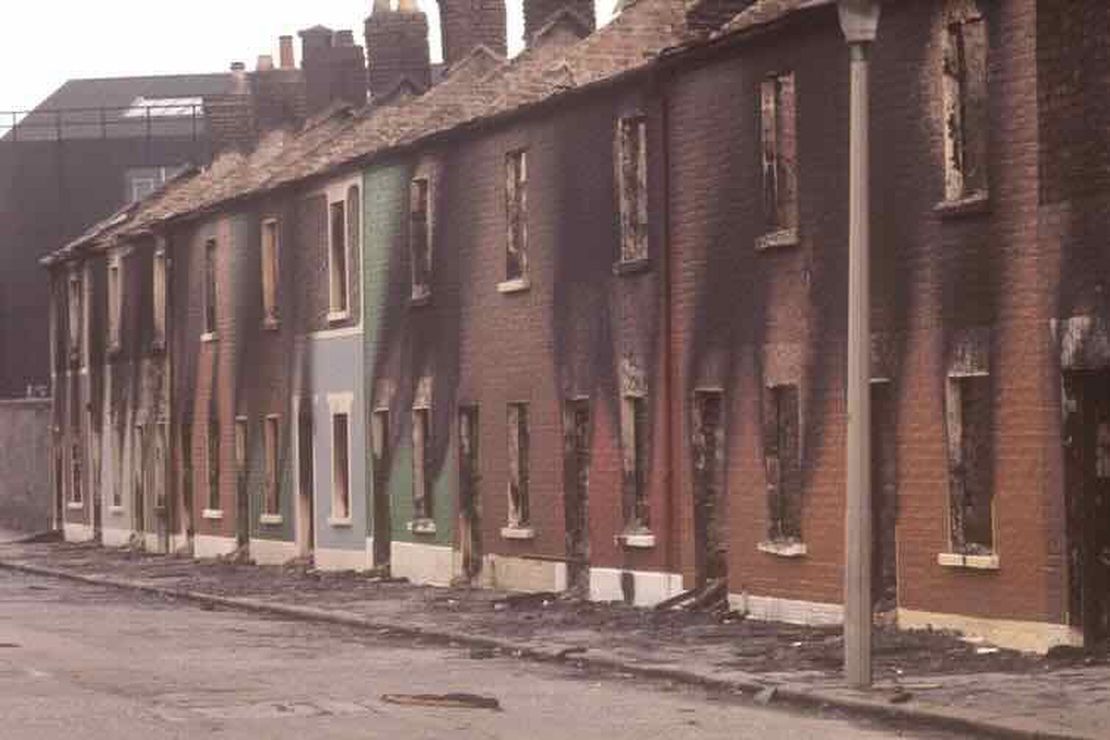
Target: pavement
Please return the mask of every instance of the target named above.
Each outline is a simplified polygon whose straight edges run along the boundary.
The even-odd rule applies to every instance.
[[[375,633],[465,647],[477,658],[512,658],[636,676],[756,698],[760,703],[809,708],[833,708],[855,716],[962,734],[1026,737],[1106,737],[1110,721],[1110,661],[1107,656],[1072,653],[1046,658],[1015,653],[941,633],[877,630],[875,644],[876,684],[869,692],[846,688],[839,672],[842,641],[838,630],[753,622],[735,614],[721,615],[638,609],[618,604],[592,604],[546,594],[526,595],[465,588],[438,589],[354,574],[325,574],[302,568],[260,567],[216,561],[205,562],[66,543],[0,544],[0,567],[137,590],[166,599],[256,612]]]
[[[434,645],[357,629],[185,604],[150,594],[8,571],[0,572],[0,736],[11,740],[130,739],[218,737],[232,740],[326,738],[500,738],[641,740],[646,737],[685,739],[825,738],[839,740],[905,737],[948,740],[953,734],[899,728],[826,711],[797,712],[765,707],[728,692],[711,692],[679,682],[647,681],[627,673],[601,672],[567,664],[537,664],[505,656],[477,658],[466,646]]]

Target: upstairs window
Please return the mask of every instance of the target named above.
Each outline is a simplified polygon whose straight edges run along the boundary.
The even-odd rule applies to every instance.
[[[205,244],[204,265],[204,333],[206,338],[212,339],[216,337],[218,323],[217,308],[217,243],[215,239],[208,239]]]
[[[108,350],[114,352],[119,350],[121,346],[121,333],[120,328],[122,309],[122,262],[118,255],[109,258],[108,265]]]
[[[152,318],[153,335],[152,340],[153,349],[160,350],[165,348],[166,336],[166,320],[168,296],[167,291],[167,257],[164,243],[160,241],[153,254],[152,269],[152,292],[153,300],[152,309],[153,313]]]
[[[527,186],[527,151],[519,150],[507,155],[505,160],[507,231],[506,254],[506,273],[505,278],[508,283],[526,281],[528,269]]]
[[[280,237],[280,223],[275,219],[268,219],[263,222],[261,228],[261,273],[263,325],[268,328],[277,327],[279,323],[278,292]]]
[[[762,82],[760,99],[763,207],[765,233],[757,242],[757,248],[791,245],[797,243],[798,213],[798,192],[795,79],[792,73],[770,76]]]
[[[411,181],[410,186],[409,211],[409,244],[412,269],[412,280],[411,299],[415,302],[427,300],[431,292],[430,284],[432,264],[431,239],[430,185],[428,178],[418,178]]]
[[[347,202],[341,201],[332,202],[329,207],[329,321],[348,319],[349,312],[348,236],[349,232]]]
[[[83,357],[84,293],[84,283],[78,268],[74,268],[69,276],[68,283],[67,312],[69,359],[71,364],[77,365]]]
[[[972,0],[949,2],[944,38],[943,61],[943,90],[945,161],[945,198],[949,201],[957,201],[986,195],[988,187],[987,169],[988,127],[988,47],[987,24]]]
[[[619,119],[616,144],[618,193],[621,229],[620,258],[621,263],[634,263],[646,260],[648,255],[647,155],[646,150],[646,119],[642,116],[633,116]]]

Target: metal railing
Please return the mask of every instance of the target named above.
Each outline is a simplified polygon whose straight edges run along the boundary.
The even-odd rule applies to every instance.
[[[0,140],[8,142],[33,141],[64,141],[68,139],[151,138],[164,135],[189,136],[196,142],[204,132],[204,105],[199,103],[162,104],[54,109],[38,109],[30,111],[0,111]]]

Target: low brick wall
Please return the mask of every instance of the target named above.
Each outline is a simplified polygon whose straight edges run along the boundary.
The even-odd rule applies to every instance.
[[[51,528],[50,443],[51,401],[47,399],[0,400],[0,529],[33,532],[47,531]]]

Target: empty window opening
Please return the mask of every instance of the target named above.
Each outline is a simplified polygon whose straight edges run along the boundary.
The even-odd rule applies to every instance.
[[[621,229],[620,258],[621,262],[635,262],[645,260],[648,256],[647,154],[646,135],[646,118],[642,116],[620,118],[617,133],[617,171]]]
[[[278,292],[280,240],[280,226],[278,221],[274,219],[263,221],[261,233],[261,272],[263,323],[267,326],[276,326],[279,321]]]
[[[207,503],[210,510],[217,511],[221,509],[220,492],[219,488],[220,480],[220,432],[218,419],[214,416],[209,419],[207,435],[207,453],[206,457],[207,473]]]
[[[947,413],[950,496],[950,533],[952,552],[970,555],[982,555],[994,553],[993,518],[993,454],[992,387],[989,374],[949,377],[947,392]]]
[[[800,543],[802,539],[802,499],[800,469],[799,410],[798,388],[794,385],[781,385],[766,389],[764,413],[764,455],[768,496],[769,522],[769,540],[774,543]]]
[[[217,271],[216,256],[217,243],[215,239],[208,239],[205,245],[204,268],[205,281],[204,304],[204,332],[210,336],[215,336],[217,329]]]
[[[696,569],[700,583],[727,577],[727,550],[724,524],[726,519],[724,510],[725,502],[723,479],[723,395],[718,391],[700,391],[695,394],[693,448],[694,496],[695,516]]]
[[[345,317],[349,309],[347,243],[347,226],[346,207],[343,201],[330,203],[330,238],[329,261],[330,300],[329,309],[333,317]]]
[[[412,442],[413,446],[412,473],[412,495],[414,519],[430,519],[432,515],[432,504],[430,492],[428,471],[430,431],[429,427],[430,413],[429,408],[414,408],[412,415]]]
[[[431,236],[430,185],[428,178],[417,178],[410,183],[410,201],[409,208],[410,224],[409,239],[412,276],[411,297],[413,301],[425,300],[430,294],[431,290],[430,284],[432,265]]]
[[[120,328],[122,309],[122,269],[121,260],[117,257],[109,259],[108,268],[108,346],[110,351],[119,350],[121,343],[121,332]]]
[[[766,231],[770,233],[796,231],[798,224],[798,193],[795,79],[792,73],[771,76],[763,81],[761,88],[761,137],[764,216],[766,225]]]
[[[506,155],[506,197],[507,219],[506,281],[522,280],[526,277],[528,264],[527,253],[528,230],[527,225],[527,151],[519,150]]]
[[[348,520],[351,516],[350,480],[349,414],[345,413],[333,413],[332,418],[332,515],[335,520]]]
[[[529,489],[529,432],[528,403],[510,403],[508,407],[507,417],[508,425],[508,447],[509,469],[508,500],[508,527],[513,528],[527,528],[530,524]]]
[[[946,199],[958,200],[984,194],[987,190],[988,69],[987,64],[988,49],[987,26],[984,18],[974,10],[959,17],[951,17],[944,34],[943,85]]]
[[[622,459],[624,516],[626,532],[630,533],[645,532],[649,530],[650,524],[647,490],[647,473],[649,461],[648,407],[647,399],[641,396],[626,396],[624,399],[621,420],[622,432]]]

